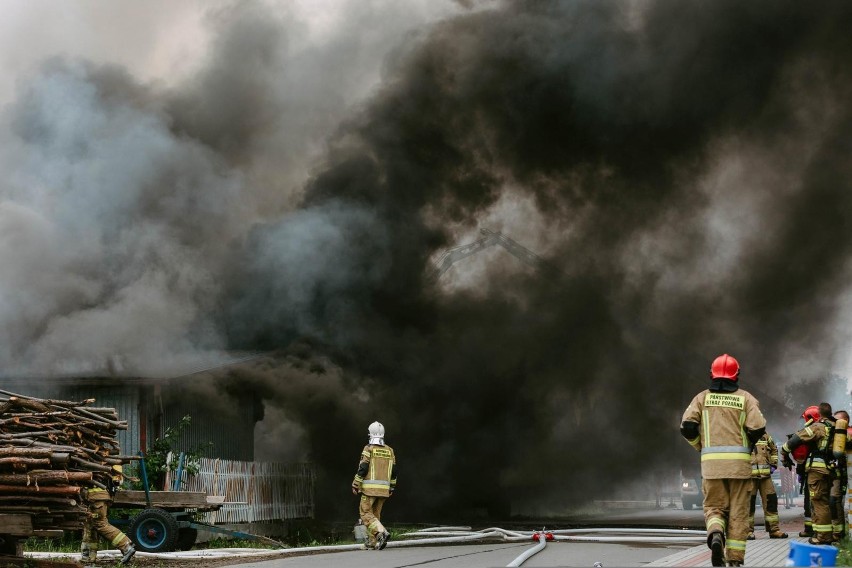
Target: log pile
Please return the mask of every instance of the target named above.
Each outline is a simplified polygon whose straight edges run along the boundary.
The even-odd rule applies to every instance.
[[[87,512],[80,493],[87,488],[107,489],[113,465],[123,465],[136,458],[121,455],[116,431],[127,429],[127,422],[119,419],[115,409],[93,407],[94,398],[80,402],[38,399],[0,390],[0,513],[31,513],[33,529],[79,529]]]

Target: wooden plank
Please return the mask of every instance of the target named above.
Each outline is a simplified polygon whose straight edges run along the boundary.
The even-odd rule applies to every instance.
[[[31,516],[27,514],[0,514],[0,534],[20,536],[32,536],[33,530]]]
[[[150,494],[152,507],[171,508],[202,508],[208,506],[207,494],[203,492],[175,491],[151,491]],[[122,490],[117,492],[113,500],[113,506],[134,505],[146,506],[146,496],[144,491],[138,491]]]
[[[64,531],[60,529],[35,529],[32,536],[43,538],[62,538],[64,535]]]

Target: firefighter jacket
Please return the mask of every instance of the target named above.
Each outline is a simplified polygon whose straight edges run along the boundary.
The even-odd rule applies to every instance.
[[[397,470],[394,451],[389,445],[368,445],[363,448],[357,472],[352,483],[352,487],[366,496],[387,497],[395,490],[397,475]]]
[[[773,439],[768,433],[764,433],[762,437],[757,441],[752,452],[751,466],[752,470],[752,477],[759,478],[765,478],[770,477],[773,470],[778,464],[778,455],[777,447]]]
[[[694,448],[701,452],[701,469],[703,479],[751,479],[752,444],[764,434],[766,422],[760,410],[758,400],[745,390],[739,389],[732,392],[717,391],[708,389],[695,396],[684,413],[682,419],[681,433]]]
[[[833,427],[832,423],[826,420],[821,421],[808,422],[805,427],[795,433],[782,447],[782,452],[789,454],[803,444],[807,445],[810,453],[805,461],[805,472],[815,471],[828,474],[832,468],[832,451],[831,446]]]

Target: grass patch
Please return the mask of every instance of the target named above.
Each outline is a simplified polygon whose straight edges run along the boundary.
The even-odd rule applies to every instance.
[[[836,566],[852,566],[852,541],[845,537],[839,544],[838,549],[838,553],[836,561]]]

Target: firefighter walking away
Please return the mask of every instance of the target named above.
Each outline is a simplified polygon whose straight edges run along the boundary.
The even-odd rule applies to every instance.
[[[711,561],[714,566],[742,566],[744,562],[747,537],[749,533],[749,509],[752,490],[752,448],[765,432],[766,423],[755,397],[739,387],[740,365],[734,357],[723,353],[712,362],[710,387],[695,396],[683,414],[680,432],[694,448],[701,453],[702,484],[704,495],[703,505],[708,546],[711,550]]]
[[[121,564],[128,563],[136,551],[129,538],[121,531],[108,522],[108,509],[116,492],[123,481],[123,471],[121,465],[114,465],[109,486],[105,489],[95,487],[82,490],[82,496],[87,509],[87,516],[84,523],[81,547],[81,561],[85,563],[95,562],[99,545],[99,537],[103,537],[113,546],[117,547],[122,553]]]
[[[383,550],[391,536],[381,521],[381,514],[385,501],[394,493],[397,477],[397,467],[393,449],[384,443],[385,428],[380,422],[373,422],[368,429],[369,441],[362,451],[357,471],[352,483],[352,494],[360,495],[359,508],[360,519],[367,529],[367,549]]]

